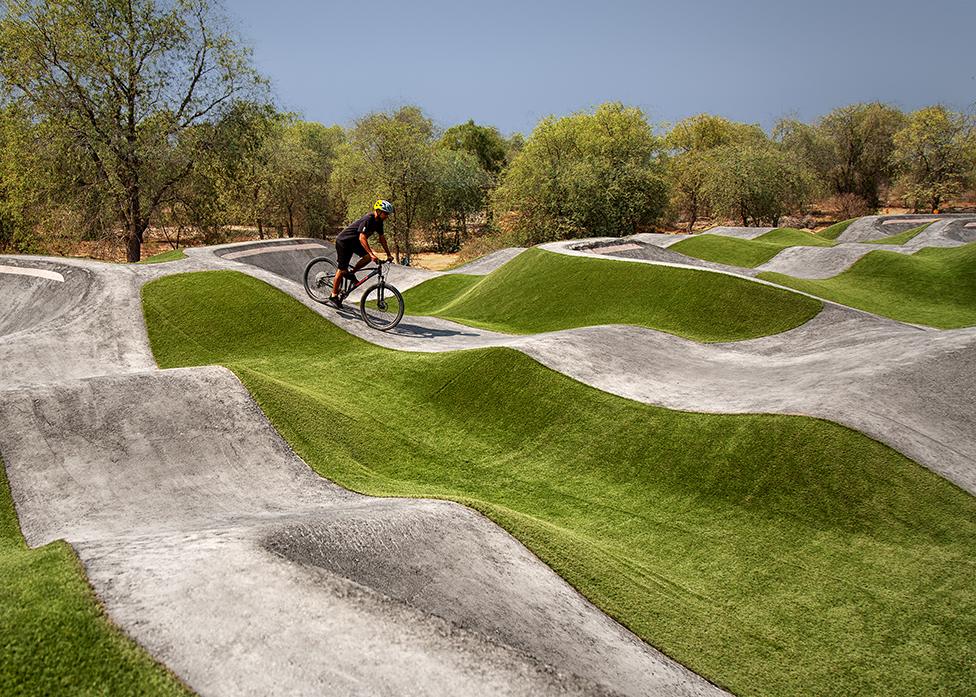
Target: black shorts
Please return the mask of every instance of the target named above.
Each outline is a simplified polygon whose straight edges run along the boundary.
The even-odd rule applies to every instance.
[[[348,271],[349,263],[353,254],[363,257],[366,256],[366,250],[358,239],[353,240],[344,240],[336,242],[337,258],[337,266],[340,271]]]

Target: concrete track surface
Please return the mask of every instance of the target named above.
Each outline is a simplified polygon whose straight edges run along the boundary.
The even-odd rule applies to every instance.
[[[525,336],[491,333],[435,318],[407,317],[394,333],[370,332],[353,313],[318,306],[303,293],[299,269],[323,250],[315,240],[291,240],[187,250],[186,260],[143,267],[25,257],[0,257],[0,292],[13,303],[0,312],[0,444],[24,534],[32,546],[63,537],[73,544],[112,619],[201,694],[643,694],[717,694],[721,691],[650,648],[598,611],[506,533],[476,513],[445,502],[370,498],[351,494],[320,478],[289,450],[233,375],[220,367],[158,371],[148,349],[138,291],[151,278],[186,271],[229,267],[265,280],[357,336],[401,350],[438,351],[497,345],[512,346],[561,372],[601,389],[644,402],[698,411],[799,413],[833,419],[878,438],[968,490],[976,493],[976,330],[924,330],[830,304],[811,323],[776,336],[727,344],[701,344],[640,327],[602,326]],[[402,290],[437,274],[396,267],[391,278]],[[511,249],[473,268],[484,274],[519,252]],[[547,246],[554,252],[587,255],[575,242]],[[621,263],[670,263],[666,261],[620,259]]]
[[[63,537],[74,546],[98,595],[113,621],[202,695],[326,694],[349,695],[708,695],[725,693],[651,648],[600,612],[513,538],[478,513],[448,502],[370,498],[349,493],[316,475],[284,443],[231,372],[218,367],[158,371],[148,349],[138,290],[149,279],[170,273],[234,265],[274,275],[244,262],[202,257],[143,267],[24,257],[0,259],[0,292],[12,302],[0,317],[0,446],[24,535],[32,547]]]
[[[765,270],[808,279],[825,279],[844,272],[869,252],[884,250],[905,254],[912,254],[926,247],[954,247],[976,241],[976,229],[969,226],[976,221],[976,214],[956,214],[951,216],[869,216],[853,222],[838,239],[835,247],[799,246],[787,247],[767,262],[755,268],[741,268],[698,259],[667,249],[689,235],[641,234],[622,239],[602,238],[589,247],[589,251],[615,257],[637,259],[731,272],[737,275],[754,277]],[[754,239],[774,229],[765,227],[748,228],[717,227],[698,233],[749,239]],[[915,227],[924,223],[933,223],[905,244],[869,244],[869,240],[881,239]]]
[[[289,294],[349,332],[374,343],[399,350],[431,352],[498,346],[515,347],[551,368],[600,389],[632,399],[671,408],[716,413],[765,413],[800,414],[829,419],[860,431],[892,447],[972,493],[976,493],[976,421],[972,395],[976,393],[976,328],[941,330],[920,328],[831,303],[808,324],[775,336],[723,344],[702,344],[650,329],[628,326],[599,326],[522,336],[493,332],[434,317],[405,317],[395,331],[379,334],[364,325],[355,309],[332,310],[309,300],[298,278],[288,278],[245,264],[232,266],[259,278]],[[621,242],[604,238],[542,245],[547,251],[580,256],[601,256],[592,248]],[[693,268],[751,279],[742,269],[720,265],[698,265],[661,260],[618,257],[619,261]],[[424,279],[415,269],[410,276],[393,281],[403,290]],[[220,248],[187,250],[200,261],[222,253]]]

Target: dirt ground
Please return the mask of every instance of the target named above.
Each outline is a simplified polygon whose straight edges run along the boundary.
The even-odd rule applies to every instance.
[[[411,260],[412,265],[416,267],[433,271],[443,271],[457,264],[459,258],[459,254],[420,253],[412,255]]]

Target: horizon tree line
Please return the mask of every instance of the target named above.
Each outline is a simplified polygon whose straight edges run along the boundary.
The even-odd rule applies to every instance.
[[[51,238],[121,240],[131,261],[138,261],[147,230],[177,246],[190,235],[207,243],[219,242],[237,227],[252,228],[259,235],[327,237],[381,196],[398,206],[392,224],[396,257],[412,255],[421,231],[437,251],[457,251],[478,229],[519,245],[577,236],[619,236],[681,223],[690,231],[703,218],[778,226],[787,216],[803,214],[814,201],[827,199],[845,218],[868,213],[893,199],[915,210],[935,210],[976,184],[976,131],[972,117],[936,104],[907,114],[886,103],[841,106],[811,124],[785,117],[768,134],[760,127],[705,113],[655,128],[639,109],[611,101],[591,111],[543,118],[528,137],[469,121],[441,130],[417,105],[366,114],[349,127],[327,126],[279,110],[268,97],[267,82],[252,65],[250,50],[231,32],[218,4],[209,0],[80,0],[1,0],[0,15],[0,251],[40,251]]]

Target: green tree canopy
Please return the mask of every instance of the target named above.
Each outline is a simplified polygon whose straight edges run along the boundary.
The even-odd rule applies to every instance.
[[[811,172],[794,157],[772,144],[739,143],[722,146],[714,151],[705,186],[706,194],[719,215],[741,220],[743,225],[767,223],[778,227],[781,216],[803,207],[815,191],[815,179]]]
[[[434,182],[429,209],[425,218],[434,225],[434,241],[439,251],[446,252],[457,251],[467,230],[469,218],[484,209],[488,192],[492,183],[491,175],[484,170],[478,158],[468,151],[439,148],[434,154],[432,165]]]
[[[177,185],[192,173],[198,149],[209,144],[183,135],[203,122],[217,123],[235,99],[255,89],[261,82],[250,64],[250,53],[225,29],[226,23],[217,8],[207,0],[5,0],[5,12],[0,22],[0,78],[7,93],[32,110],[35,116],[65,131],[85,154],[98,182],[112,202],[116,220],[127,233],[128,260],[139,260],[143,235],[161,206],[169,202]],[[193,144],[191,149],[177,147],[181,144]]]
[[[666,207],[667,195],[661,140],[654,135],[641,110],[607,102],[592,113],[580,113],[561,118],[548,117],[540,122],[505,173],[501,186],[496,190],[495,201],[499,213],[512,213],[512,224],[525,241],[530,244],[582,234],[618,236],[634,232],[639,225],[655,225]]]
[[[831,164],[827,172],[827,179],[837,194],[851,193],[862,197],[872,209],[879,207],[882,189],[890,184],[895,171],[891,155],[894,148],[893,135],[904,126],[905,118],[901,111],[886,104],[871,103],[850,105],[833,110],[819,122],[818,128],[831,147]]]
[[[713,164],[713,154],[716,148],[730,144],[761,143],[766,142],[766,135],[758,125],[742,124],[717,116],[706,114],[699,114],[677,122],[665,136],[665,145],[674,155],[670,161],[669,173],[671,184],[671,206],[674,211],[688,221],[689,233],[700,216],[709,214],[711,208],[706,189],[706,183]]]
[[[939,105],[921,109],[911,114],[905,127],[894,135],[893,160],[901,173],[899,180],[906,202],[917,210],[923,207],[937,210],[945,199],[961,192],[976,174],[976,133],[970,118]]]
[[[497,128],[478,125],[472,120],[468,122],[450,127],[442,135],[439,142],[443,147],[457,151],[465,151],[476,157],[483,170],[492,175],[498,175],[506,164],[507,145]]]

